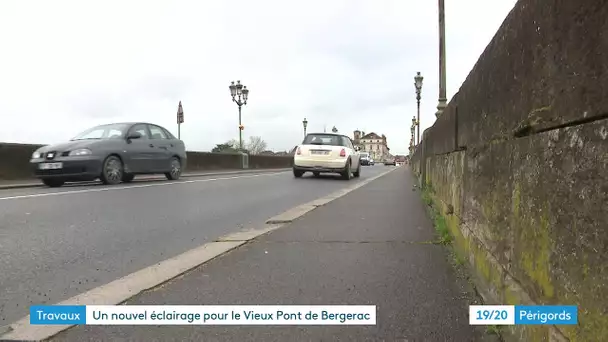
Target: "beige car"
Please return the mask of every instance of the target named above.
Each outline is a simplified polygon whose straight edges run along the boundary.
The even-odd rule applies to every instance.
[[[322,173],[336,173],[341,175],[344,179],[349,180],[353,177],[359,177],[361,173],[360,155],[358,153],[358,149],[354,146],[352,141],[348,136],[332,133],[309,133],[296,149],[294,156],[294,162],[293,171],[294,177],[299,178],[303,176],[305,172],[312,172],[314,176],[318,176]]]

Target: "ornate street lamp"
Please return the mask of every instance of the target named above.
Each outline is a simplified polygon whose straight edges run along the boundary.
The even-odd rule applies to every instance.
[[[232,99],[232,101],[236,103],[238,107],[239,115],[239,148],[241,152],[243,149],[242,130],[243,132],[244,127],[242,123],[241,107],[247,104],[249,89],[245,86],[241,84],[240,80],[237,80],[236,85],[234,81],[232,81],[229,87]]]
[[[411,130],[411,145],[415,145],[415,129],[416,129],[415,125],[412,125]]]
[[[417,72],[417,74],[414,78],[414,82],[416,94],[417,106],[417,144],[421,143],[420,142],[420,108],[421,92],[423,81],[423,77],[420,72]]]
[[[308,122],[306,118],[305,117],[303,121],[302,121],[304,132],[304,137],[306,137],[307,128]]]
[[[418,127],[419,122],[417,121],[415,116],[413,116],[412,119],[412,130],[414,130],[417,125]],[[412,138],[414,145],[416,145],[416,141],[414,139],[414,131],[412,131]]]

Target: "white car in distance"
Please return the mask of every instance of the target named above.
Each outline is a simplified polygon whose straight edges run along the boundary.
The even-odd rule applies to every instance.
[[[322,173],[336,173],[341,175],[343,179],[349,180],[353,177],[359,177],[361,173],[360,156],[351,139],[347,136],[339,134],[329,133],[311,133],[306,135],[301,145],[297,146],[294,156],[293,175],[297,178],[302,177],[305,172],[312,172],[314,176],[318,176]]]

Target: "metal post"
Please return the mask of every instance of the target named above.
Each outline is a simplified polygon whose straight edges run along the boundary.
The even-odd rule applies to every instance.
[[[443,111],[447,105],[446,84],[446,66],[445,33],[445,13],[444,4],[445,0],[438,0],[439,14],[439,74],[440,78],[439,89],[439,96],[436,115],[438,118],[443,112]]]
[[[416,123],[417,129],[417,141],[416,145],[418,145],[420,142],[420,94],[418,94],[417,97],[417,125]]]
[[[239,147],[241,152],[243,149],[242,135],[242,131],[241,126],[242,126],[241,119],[241,105],[238,106],[239,112]]]
[[[181,101],[179,101],[177,115],[178,133],[178,139],[182,140],[181,139],[181,125],[184,121],[184,116],[183,109]]]
[[[424,78],[419,71],[416,75],[414,78],[414,84],[416,93],[417,107],[417,120],[415,117],[413,120],[413,126],[417,126],[418,138],[415,142],[414,140],[414,131],[412,131],[412,143],[416,142],[417,146],[420,142],[420,108],[421,92]]]

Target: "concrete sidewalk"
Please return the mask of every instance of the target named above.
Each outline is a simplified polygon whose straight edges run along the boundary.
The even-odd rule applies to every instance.
[[[282,326],[77,326],[54,337],[52,341],[408,341],[479,341],[489,339],[481,329],[468,326],[468,306],[476,299],[466,281],[457,276],[444,246],[428,243],[436,238],[418,191],[412,191],[414,183],[407,167],[403,167],[321,207],[288,225],[211,261],[164,285],[132,298],[126,305],[219,305],[224,304],[245,305],[260,304],[275,305],[356,304],[377,306],[377,326]]]
[[[291,168],[279,168],[275,169],[257,169],[235,170],[216,170],[212,171],[190,172],[182,173],[181,178],[212,176],[221,175],[243,174],[260,172],[277,172],[291,170]],[[31,188],[34,187],[45,187],[38,179],[12,180],[0,180],[0,190],[5,189]],[[134,182],[165,180],[166,180],[166,177],[162,175],[140,175],[135,177]],[[79,184],[88,185],[101,183],[98,181],[91,181],[89,182],[71,182],[66,184]]]

